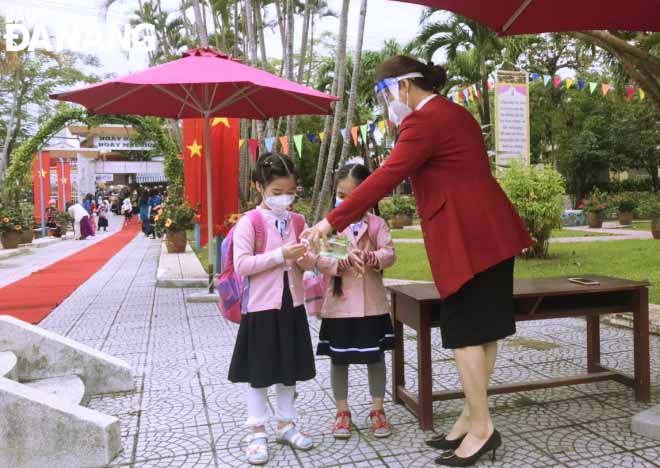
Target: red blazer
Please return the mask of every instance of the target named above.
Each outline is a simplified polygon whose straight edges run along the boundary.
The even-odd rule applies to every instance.
[[[337,231],[343,231],[350,223],[359,218],[405,179],[409,177],[412,184],[433,278],[441,297],[448,297],[478,273],[520,253],[524,249],[532,245],[530,236],[517,212],[491,173],[486,149],[480,127],[470,113],[462,107],[441,97],[435,97],[403,120],[396,145],[384,165],[358,186],[338,208],[330,212],[327,219]]]

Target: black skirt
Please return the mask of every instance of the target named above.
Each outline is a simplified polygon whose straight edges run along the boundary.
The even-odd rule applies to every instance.
[[[394,333],[389,313],[383,315],[353,318],[322,319],[317,350],[317,355],[330,356],[333,364],[367,364],[377,362],[381,359],[384,351],[394,348]]]
[[[284,290],[281,310],[260,311],[243,315],[240,324],[229,371],[229,381],[236,383],[242,382],[249,383],[254,388],[264,388],[278,383],[291,386],[297,382],[313,379],[316,375],[314,358],[306,312],[304,306],[294,307],[289,287],[288,276],[284,274]]]
[[[484,344],[502,339],[516,332],[514,312],[513,289],[514,257],[493,266],[478,274],[460,288],[458,292],[446,298],[438,308],[437,313],[441,331],[443,347],[449,349],[453,349]]]
[[[107,228],[108,226],[108,219],[104,217],[99,216],[98,221],[98,228]]]

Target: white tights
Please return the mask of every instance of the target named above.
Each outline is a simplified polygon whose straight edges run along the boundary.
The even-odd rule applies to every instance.
[[[248,417],[246,424],[249,427],[264,426],[268,421],[270,417],[270,412],[268,406],[268,387],[264,388],[253,388],[248,383],[247,398],[246,396]],[[277,405],[276,414],[276,419],[281,422],[290,422],[295,420],[298,415],[294,406],[295,392],[295,386],[285,386],[281,384],[274,385],[276,392]]]

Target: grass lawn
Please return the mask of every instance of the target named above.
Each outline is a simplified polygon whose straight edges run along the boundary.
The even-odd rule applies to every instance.
[[[560,237],[585,237],[608,236],[606,233],[586,232],[566,230],[554,230],[551,236],[555,238]],[[423,238],[421,231],[410,229],[395,229],[391,231],[393,239],[419,239]],[[648,228],[647,230],[650,230],[650,222]],[[642,229],[638,227],[637,229]]]
[[[635,280],[648,279],[651,283],[649,301],[660,305],[660,242],[653,240],[627,240],[625,241],[585,243],[554,244],[550,246],[551,258],[546,260],[531,260],[517,259],[515,273],[517,278],[563,276],[585,276],[591,274],[601,274]],[[417,280],[431,280],[430,270],[423,245],[415,244],[398,244],[396,248],[398,259],[395,265],[386,271],[386,277],[391,278]]]
[[[651,231],[651,222],[649,221],[644,221],[640,222],[634,222],[634,229],[636,230],[647,231]]]

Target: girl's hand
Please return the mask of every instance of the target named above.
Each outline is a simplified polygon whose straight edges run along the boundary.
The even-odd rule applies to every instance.
[[[364,263],[362,252],[358,250],[354,250],[349,253],[348,262],[349,260],[350,264],[360,275],[364,274],[364,269],[365,261]]]
[[[282,254],[285,260],[291,260],[295,261],[305,256],[307,252],[307,248],[304,244],[300,243],[290,244],[282,247]]]
[[[309,244],[311,249],[317,254],[320,250],[320,242],[322,238],[325,239],[332,231],[332,226],[325,219],[318,223],[314,226],[307,229],[301,234],[301,239],[305,239]]]
[[[339,260],[338,262],[337,271],[338,275],[342,275],[351,268],[350,260],[346,259],[344,260]]]
[[[377,257],[373,251],[368,251],[363,253],[364,254],[365,264],[370,267],[376,269],[380,267],[379,262]]]

